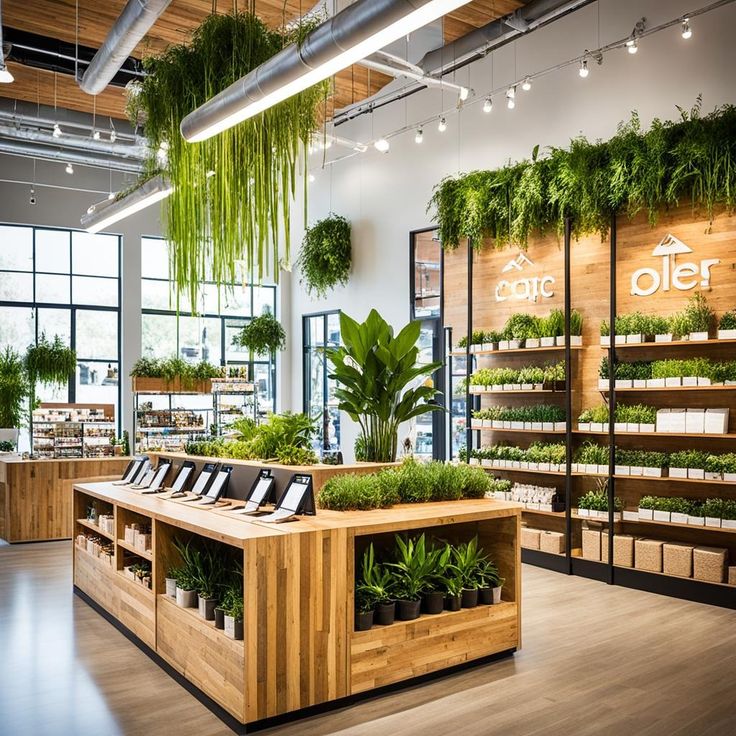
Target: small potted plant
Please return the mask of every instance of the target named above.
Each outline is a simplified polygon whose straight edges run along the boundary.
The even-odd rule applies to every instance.
[[[478,549],[478,538],[474,537],[470,542],[460,544],[452,548],[452,563],[457,570],[463,581],[463,586],[461,590],[461,607],[466,608],[471,608],[478,605],[478,570],[479,562],[485,558]]]
[[[654,339],[655,343],[659,343],[672,342],[673,336],[671,325],[671,319],[667,317],[654,315],[649,317],[650,329],[650,333],[654,335]]]
[[[736,483],[736,453],[725,453],[721,458],[723,466],[723,478],[725,482]]]
[[[701,526],[705,526],[705,512],[704,505],[699,502],[692,502],[688,511],[688,525]]]
[[[165,587],[166,595],[171,598],[176,598],[177,577],[180,571],[176,568],[169,568],[166,575],[165,580]]]
[[[498,587],[500,578],[498,570],[495,564],[488,559],[479,560],[477,571],[479,583],[478,588],[478,603],[481,605],[491,605],[493,602],[493,588]]]
[[[732,340],[736,339],[736,308],[723,314],[720,319],[718,325],[718,339],[727,340]]]
[[[236,640],[242,640],[244,635],[243,626],[244,604],[242,592],[237,590],[230,598],[230,602],[225,610],[224,621],[224,632],[227,637]]]
[[[395,562],[387,564],[396,571],[395,593],[397,600],[397,619],[402,620],[412,620],[420,617],[421,595],[425,589],[429,578],[433,571],[432,567],[433,561],[427,554],[426,536],[422,534],[418,539],[409,538],[405,540],[399,535],[395,536],[396,544]]]
[[[355,632],[366,631],[372,628],[374,622],[375,600],[367,589],[356,589],[355,598]]]
[[[456,612],[461,609],[461,596],[463,585],[463,581],[462,577],[453,565],[449,565],[443,580],[443,586],[445,593],[445,609],[449,611]]]
[[[707,499],[703,505],[702,509],[706,527],[720,528],[723,509],[723,499],[718,498],[716,499]]]
[[[696,292],[689,300],[684,312],[684,314],[689,323],[689,341],[703,341],[708,340],[711,329],[715,320],[715,316],[705,297],[701,292]]]
[[[652,521],[654,511],[657,501],[656,497],[649,496],[645,496],[640,499],[638,507],[639,517],[642,520]]]
[[[722,503],[722,511],[721,509],[722,520],[721,524],[723,528],[732,529],[736,529],[736,500],[728,499],[724,499]]]
[[[394,581],[394,577],[389,569],[376,562],[373,544],[371,543],[364,553],[361,568],[361,575],[356,585],[356,594],[363,605],[363,613],[367,610],[365,606],[372,601],[374,610],[373,623],[380,625],[389,625],[393,623],[395,618],[395,604],[391,597],[391,591]]]
[[[183,608],[193,608],[197,606],[197,593],[196,589],[197,583],[197,579],[187,569],[183,568],[178,571],[176,581],[176,601],[177,605]]]
[[[430,555],[433,561],[432,565],[434,572],[428,576],[426,588],[422,594],[422,611],[427,614],[434,615],[441,613],[444,609],[444,601],[445,595],[442,589],[442,582],[451,559],[452,549],[450,545],[446,544],[444,546],[432,549]]]

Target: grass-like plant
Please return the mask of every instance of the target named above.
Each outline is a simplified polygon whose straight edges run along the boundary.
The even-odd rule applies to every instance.
[[[24,409],[25,401],[29,395],[30,389],[22,357],[8,345],[0,355],[0,427],[9,429],[20,428],[24,421]]]
[[[351,226],[347,219],[338,215],[331,214],[306,230],[298,263],[302,276],[302,283],[306,284],[307,290],[318,297],[323,296],[330,290],[339,285],[346,285],[350,274],[352,254],[351,241]]]
[[[318,126],[320,107],[328,87],[324,82],[291,97],[268,110],[196,145],[184,141],[179,129],[180,121],[190,112],[281,51],[287,45],[299,42],[318,21],[304,21],[291,30],[272,30],[252,12],[237,12],[230,14],[212,13],[194,32],[189,43],[169,46],[162,54],[143,60],[147,76],[129,100],[129,114],[134,123],[144,122],[152,153],[148,169],[161,168],[175,189],[166,202],[166,228],[171,258],[172,276],[178,296],[185,294],[194,309],[202,282],[211,278],[218,284],[235,283],[245,277],[258,282],[268,273],[278,280],[281,236],[285,244],[284,260],[289,261],[290,206],[295,194],[298,165],[306,160],[305,152],[312,134]],[[306,180],[304,176],[304,196],[306,201]],[[239,271],[239,264],[244,264],[244,273]]]

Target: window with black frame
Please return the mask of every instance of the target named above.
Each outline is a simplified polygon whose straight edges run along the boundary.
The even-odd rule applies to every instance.
[[[162,238],[145,237],[141,239],[142,257],[142,353],[143,357],[162,358],[177,356],[189,362],[207,361],[216,365],[247,366],[249,378],[255,383],[258,412],[263,415],[276,409],[276,365],[265,356],[254,356],[253,361],[247,350],[234,344],[233,339],[252,318],[267,311],[276,314],[276,287],[272,285],[231,284],[228,288],[218,288],[214,282],[201,283],[200,300],[194,315],[188,300],[182,299],[177,317],[177,306],[169,277],[168,245]],[[187,403],[186,397],[180,397],[180,402]]]
[[[303,411],[318,421],[318,433],[316,445],[319,449],[330,450],[340,449],[340,414],[337,400],[335,396],[336,382],[329,378],[329,365],[326,354],[326,348],[335,348],[340,346],[340,311],[332,311],[303,316]]]
[[[44,333],[51,340],[56,334],[77,353],[78,365],[75,377],[66,387],[55,389],[38,386],[37,397],[44,402],[112,404],[119,422],[120,298],[120,236],[88,233],[66,229],[0,224],[0,350],[8,346],[21,354]]]

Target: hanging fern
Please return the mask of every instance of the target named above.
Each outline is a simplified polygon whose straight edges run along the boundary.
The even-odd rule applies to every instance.
[[[175,189],[166,202],[167,234],[170,245],[171,272],[178,299],[184,294],[195,311],[201,282],[207,279],[223,285],[247,278],[259,282],[268,274],[277,281],[280,261],[279,238],[285,242],[284,259],[289,261],[290,206],[295,193],[298,162],[306,163],[305,151],[310,136],[318,124],[318,109],[328,87],[323,82],[202,143],[186,143],[178,128],[183,117],[290,44],[301,40],[317,21],[306,23],[291,31],[271,30],[252,12],[210,15],[194,32],[190,43],[171,46],[161,55],[144,60],[147,75],[139,91],[129,102],[129,113],[134,121],[143,121],[153,154],[148,169],[162,168]]]
[[[711,221],[718,206],[731,211],[736,207],[736,107],[729,105],[716,109],[709,115],[701,116],[701,97],[690,111],[680,110],[680,120],[676,122],[655,120],[647,131],[642,130],[638,115],[634,113],[630,121],[619,125],[617,132],[609,141],[592,143],[582,137],[574,138],[568,148],[552,148],[544,158],[538,158],[536,148],[531,160],[505,166],[494,171],[476,171],[457,177],[444,178],[435,188],[427,210],[434,213],[443,247],[448,250],[456,249],[463,239],[470,238],[478,250],[489,237],[497,248],[511,242],[524,247],[532,233],[562,232],[566,217],[572,218],[574,235],[579,236],[597,232],[605,237],[613,212],[625,212],[630,218],[644,210],[653,226],[662,210],[688,199],[694,208],[702,208]]]
[[[351,266],[351,224],[343,217],[332,214],[317,223],[306,231],[299,260],[299,265],[302,275],[302,283],[306,283],[309,293],[323,296],[331,289],[339,285],[347,285]]]
[[[234,344],[248,349],[251,354],[264,355],[272,355],[278,351],[284,350],[286,346],[286,335],[282,326],[269,311],[261,315],[253,318],[233,339]]]
[[[77,360],[75,351],[65,345],[57,334],[51,343],[42,332],[36,344],[29,347],[25,357],[25,365],[29,381],[32,387],[38,382],[45,385],[63,387],[67,385],[70,378],[76,371]]]

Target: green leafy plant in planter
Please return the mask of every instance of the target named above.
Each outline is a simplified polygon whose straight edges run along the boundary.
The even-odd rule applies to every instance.
[[[15,430],[20,429],[24,421],[24,405],[31,392],[23,360],[19,354],[8,346],[0,355],[0,429]],[[15,447],[15,442],[10,442],[10,448],[4,451],[12,451]]]
[[[299,43],[319,20],[302,21],[291,30],[271,30],[252,12],[213,13],[195,30],[188,44],[170,45],[161,55],[144,59],[145,77],[137,93],[129,98],[129,115],[133,123],[144,122],[152,153],[147,169],[161,168],[174,188],[166,203],[166,233],[170,246],[172,277],[178,295],[185,294],[193,308],[198,302],[200,284],[209,279],[218,284],[236,283],[246,277],[258,282],[270,271],[276,280],[282,253],[279,248],[280,236],[285,239],[284,259],[289,262],[290,205],[296,191],[298,167],[304,159],[313,131],[318,128],[320,108],[327,90],[327,83],[320,83],[243,122],[204,141],[193,144],[183,139],[179,126],[185,116],[292,43]]]
[[[306,230],[298,263],[302,276],[302,282],[306,284],[308,292],[317,296],[323,296],[338,285],[347,285],[351,266],[351,225],[345,218],[338,215],[331,214]]]
[[[429,402],[439,393],[430,384],[414,385],[424,377],[429,378],[442,364],[438,362],[426,364],[418,363],[419,350],[417,344],[420,333],[420,322],[410,322],[396,335],[391,327],[374,309],[364,323],[359,323],[344,313],[340,314],[341,335],[343,344],[340,348],[327,350],[327,355],[332,367],[330,377],[339,383],[335,393],[339,401],[339,408],[359,424],[367,445],[367,456],[370,461],[391,462],[396,459],[398,444],[398,429],[400,424],[431,411],[443,411],[442,407]]]
[[[719,320],[718,325],[719,330],[736,330],[736,310],[730,310],[722,315]]]
[[[689,299],[684,312],[684,316],[688,321],[690,333],[699,332],[710,333],[715,322],[715,315],[708,303],[706,298],[701,292],[697,292]]]
[[[399,535],[395,536],[396,549],[395,554],[395,562],[387,563],[395,572],[396,577],[394,588],[398,604],[398,617],[403,620],[410,620],[418,617],[420,612],[421,594],[426,589],[428,582],[434,571],[438,550],[428,549],[425,533],[415,539],[410,537],[406,539]]]
[[[487,558],[478,547],[478,540],[477,536],[466,543],[462,543],[452,548],[452,562],[462,580],[461,606],[465,608],[475,607],[478,602],[478,588],[481,581],[479,573],[481,565]]]
[[[276,352],[284,350],[286,346],[286,334],[282,326],[269,311],[259,316],[253,318],[233,339],[234,344],[247,349],[252,354],[273,356]]]
[[[362,558],[359,577],[356,583],[355,593],[356,597],[356,630],[367,630],[374,622],[380,625],[388,625],[394,622],[395,612],[395,604],[392,597],[395,578],[390,570],[377,562],[373,543],[371,543],[364,553]]]

